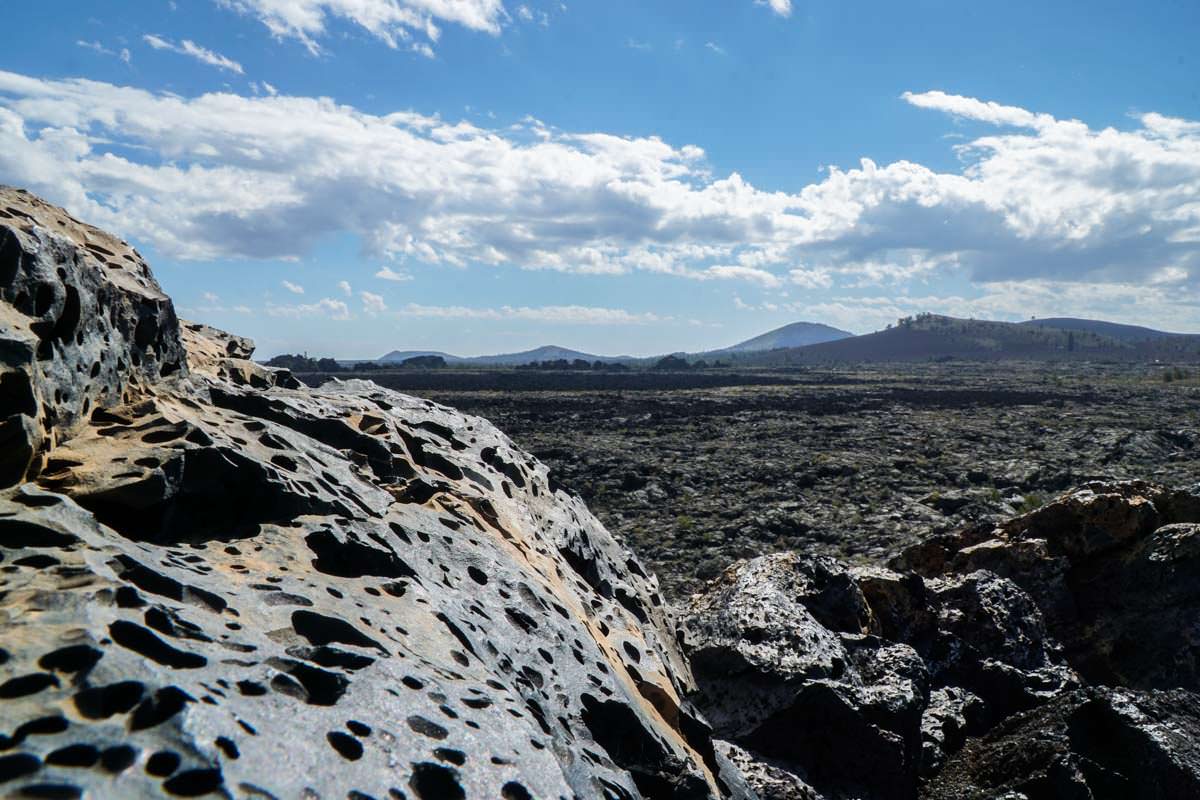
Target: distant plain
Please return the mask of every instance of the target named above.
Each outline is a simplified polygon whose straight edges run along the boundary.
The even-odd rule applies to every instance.
[[[584,498],[593,512],[649,563],[671,597],[683,596],[739,558],[792,549],[881,564],[901,547],[931,533],[1012,514],[1090,479],[1135,477],[1178,484],[1200,474],[1200,382],[1196,368],[1151,364],[953,361],[921,364],[885,364],[779,370],[606,373],[447,370],[378,372],[369,376],[378,383],[484,416],[549,465],[561,484]],[[305,375],[307,382],[318,383],[327,376]]]

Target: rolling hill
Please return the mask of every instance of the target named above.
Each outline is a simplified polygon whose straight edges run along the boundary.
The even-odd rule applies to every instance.
[[[462,360],[460,358],[440,351],[424,350],[405,350],[407,351],[394,350],[382,356],[375,360],[379,364],[392,363],[399,363],[411,358],[422,356],[438,356],[444,358],[448,363]]]
[[[1158,340],[1187,335],[1166,332],[1140,326],[1128,325],[1098,320],[1071,318],[1047,318],[1031,320],[1019,323],[1024,326],[1093,333],[1121,341],[1128,342]]]
[[[875,333],[801,347],[747,354],[738,358],[736,363],[751,366],[772,366],[840,362],[906,362],[956,359],[985,360],[1200,360],[1200,335],[1172,334],[1090,320],[1067,320],[1068,327],[1052,326],[1049,320],[1018,323],[964,319],[924,314]],[[1112,335],[1094,331],[1109,331]]]
[[[546,345],[534,349],[513,353],[467,357],[457,356],[439,351],[419,350],[392,351],[376,360],[379,364],[396,363],[417,356],[433,355],[442,357],[448,364],[463,366],[518,366],[536,362],[564,360],[573,361],[577,359],[593,362],[598,361],[612,363],[635,361],[629,356],[599,356],[553,345]]]

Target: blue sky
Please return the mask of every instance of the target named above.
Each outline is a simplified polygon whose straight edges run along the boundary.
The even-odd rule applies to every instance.
[[[585,2],[482,0],[178,0],[171,2],[47,2],[9,7],[0,50],[0,180],[29,188],[130,239],[147,257],[183,315],[254,337],[263,356],[298,350],[353,358],[418,347],[473,355],[555,343],[593,352],[645,354],[718,347],[802,318],[865,333],[918,310],[1004,319],[1054,315],[1095,316],[1180,330],[1200,330],[1200,10],[1196,3],[1025,3]]]

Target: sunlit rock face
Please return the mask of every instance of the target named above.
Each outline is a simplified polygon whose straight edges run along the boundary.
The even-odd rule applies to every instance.
[[[251,363],[252,342],[179,319],[136,250],[26,193],[2,188],[0,199],[0,592],[0,791],[57,796],[131,797],[168,795],[296,798],[593,798],[745,796],[741,778],[714,749],[707,726],[682,698],[695,689],[654,578],[536,461],[484,420],[356,380],[303,390],[288,374]]]

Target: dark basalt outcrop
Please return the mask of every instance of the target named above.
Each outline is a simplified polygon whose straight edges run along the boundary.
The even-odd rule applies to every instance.
[[[42,797],[226,796],[296,798],[592,798],[744,796],[740,777],[714,749],[707,726],[684,698],[695,688],[656,584],[577,499],[555,489],[545,469],[484,420],[358,381],[301,390],[288,374],[251,363],[250,341],[179,320],[135,250],[22,191],[0,190],[0,654],[0,793]]]
[[[691,600],[684,640],[698,688],[695,698],[722,741],[717,748],[737,762],[763,797],[900,798],[1167,798],[1196,796],[1200,782],[1200,681],[1196,620],[1200,607],[1200,494],[1138,482],[1087,485],[999,526],[969,528],[916,545],[892,560],[891,569],[848,566],[833,560],[785,554],[763,557],[732,567]]]

